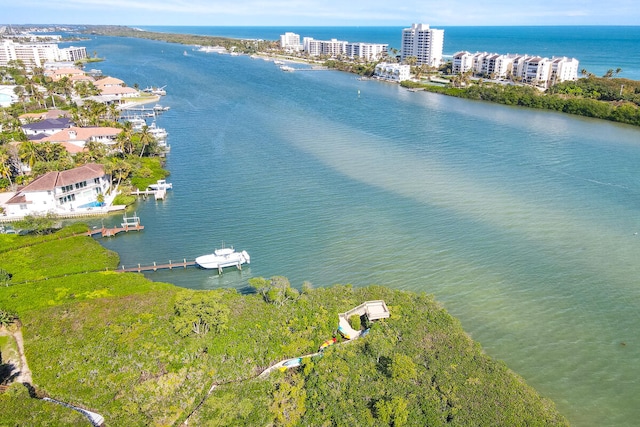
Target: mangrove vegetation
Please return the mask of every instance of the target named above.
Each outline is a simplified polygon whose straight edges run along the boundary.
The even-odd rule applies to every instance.
[[[74,411],[37,399],[46,396],[101,414],[109,425],[160,426],[188,424],[203,426],[254,425],[291,426],[312,425],[343,426],[568,425],[549,399],[543,398],[503,363],[492,359],[431,296],[375,286],[360,288],[344,285],[315,288],[308,282],[296,290],[285,277],[255,278],[251,283],[256,292],[244,295],[232,289],[198,291],[149,281],[143,275],[108,271],[118,265],[118,255],[103,248],[93,239],[81,234],[87,227],[79,224],[48,235],[0,235],[0,263],[4,271],[4,285],[0,287],[0,310],[4,313],[2,330],[21,327],[33,383],[25,385],[3,378],[8,390],[0,394],[0,425],[80,425],[81,417]],[[392,317],[374,322],[352,319],[352,326],[370,329],[366,336],[349,342],[336,335],[338,315],[368,300],[385,300]],[[337,342],[316,356],[303,358],[301,366],[257,378],[263,370],[281,360],[318,352],[320,345],[334,336]],[[2,365],[19,365],[10,339],[1,337]]]

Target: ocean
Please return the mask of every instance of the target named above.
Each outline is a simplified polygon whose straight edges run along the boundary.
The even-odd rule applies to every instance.
[[[537,55],[545,57],[562,56],[579,59],[580,68],[599,76],[603,75],[609,70],[622,69],[618,77],[640,80],[640,69],[638,58],[638,46],[640,42],[640,26],[486,26],[464,27],[431,25],[431,27],[445,29],[443,54],[450,56],[459,51],[502,53],[515,53]],[[391,48],[401,49],[401,27],[207,27],[150,26],[139,28],[151,31],[219,36],[243,39],[279,40],[281,33],[293,32],[303,37],[311,37],[321,40],[329,40],[333,38],[353,42],[386,43]]]
[[[195,289],[230,287],[245,291],[250,277],[287,276],[296,288],[308,281],[318,288],[338,283],[360,286],[375,284],[434,295],[490,355],[501,360],[549,399],[575,426],[636,426],[640,413],[636,397],[640,391],[640,341],[636,341],[640,327],[640,132],[638,128],[557,113],[504,106],[406,90],[394,84],[359,80],[354,75],[335,71],[297,71],[286,74],[271,62],[242,56],[207,54],[190,47],[148,40],[96,36],[82,44],[106,59],[95,67],[134,86],[166,86],[167,94],[159,103],[172,108],[157,118],[157,125],[168,129],[171,151],[166,159],[173,188],[165,201],[141,200],[135,207],[145,230],[99,241],[118,253],[124,266],[191,259],[225,245],[250,252],[251,266],[222,273],[192,268],[153,272],[146,277]],[[581,57],[593,67],[616,68],[624,54],[612,52],[617,41],[603,41],[598,51],[607,58]],[[511,39],[503,44],[472,38],[473,29],[467,29],[467,40],[501,51],[510,50]],[[630,54],[624,73],[639,72],[640,59]],[[547,51],[568,55],[564,41],[547,45]],[[120,214],[104,219],[105,225],[121,223]],[[553,40],[541,27],[539,38]],[[533,54],[535,45],[520,45]]]

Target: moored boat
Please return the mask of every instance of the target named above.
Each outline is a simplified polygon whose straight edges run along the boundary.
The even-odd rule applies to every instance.
[[[245,251],[237,252],[232,248],[226,248],[216,249],[213,254],[209,254],[200,256],[195,259],[195,263],[200,267],[206,269],[217,269],[221,272],[223,268],[235,266],[240,269],[243,264],[250,264],[250,255]]]
[[[151,184],[147,187],[152,190],[159,190],[163,189],[165,190],[172,189],[172,183],[167,183],[165,179],[160,179],[155,184]]]

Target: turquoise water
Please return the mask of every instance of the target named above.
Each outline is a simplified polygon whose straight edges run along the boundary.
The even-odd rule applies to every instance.
[[[92,202],[79,206],[79,208],[83,208],[98,207],[102,206],[102,203],[98,202]]]
[[[445,55],[451,55],[458,51],[482,52],[515,53],[545,56],[564,56],[577,58],[580,62],[580,69],[584,68],[601,77],[607,70],[621,68],[619,77],[640,80],[640,69],[637,52],[640,41],[640,26],[498,26],[463,27],[455,26],[440,26],[435,22],[430,22],[432,28],[441,28],[445,30],[444,46],[443,51]],[[322,40],[335,38],[352,42],[386,43],[391,48],[401,49],[401,32],[403,27],[212,27],[203,27],[157,26],[143,28],[152,31],[224,36],[233,38],[279,40],[279,36],[287,31]]]
[[[639,395],[640,261],[640,129],[547,112],[508,107],[407,91],[393,84],[357,80],[353,75],[332,71],[283,73],[273,63],[247,58],[185,51],[183,46],[133,39],[97,38],[86,45],[108,59],[99,68],[131,84],[165,86],[168,93],[161,103],[172,108],[158,118],[158,125],[167,129],[171,148],[167,164],[174,189],[164,201],[145,200],[135,207],[146,230],[100,241],[118,252],[124,265],[196,258],[224,244],[251,253],[251,267],[221,274],[194,268],[151,273],[147,277],[201,290],[229,286],[244,290],[250,277],[284,275],[297,287],[306,280],[319,287],[336,283],[377,284],[434,294],[489,354],[504,361],[544,395],[554,400],[562,413],[576,426],[634,426],[640,417]],[[120,216],[109,219],[118,225]]]

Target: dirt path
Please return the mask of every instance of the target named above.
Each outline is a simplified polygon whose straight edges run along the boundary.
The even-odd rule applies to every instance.
[[[18,328],[14,331],[10,331],[5,328],[0,328],[0,335],[12,337],[15,342],[17,347],[19,360],[15,360],[11,358],[2,363],[11,363],[15,365],[18,372],[14,382],[25,383],[32,384],[32,375],[28,365],[24,349],[24,342],[21,330],[21,328]]]

